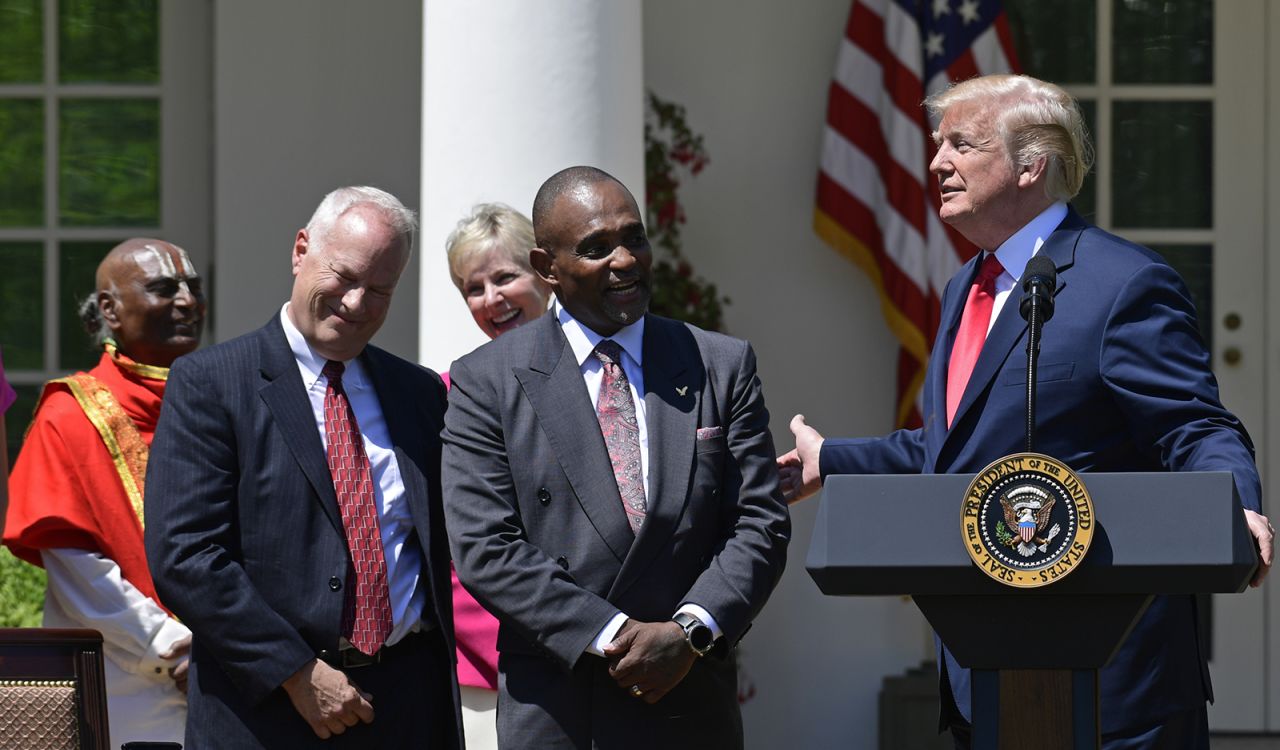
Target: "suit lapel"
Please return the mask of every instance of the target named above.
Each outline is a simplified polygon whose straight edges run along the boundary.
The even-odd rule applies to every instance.
[[[316,427],[315,418],[295,359],[290,349],[278,316],[274,316],[263,331],[261,373],[266,383],[259,390],[260,395],[280,429],[295,460],[313,488],[319,503],[332,524],[341,533],[343,528],[323,445]]]
[[[611,590],[611,597],[620,594],[647,567],[657,553],[662,550],[678,524],[688,498],[703,378],[689,368],[689,359],[698,357],[696,349],[685,346],[671,334],[678,325],[650,315],[646,320],[643,348],[646,419],[649,464],[645,522]]]
[[[528,369],[514,368],[514,372],[560,465],[567,477],[587,518],[620,562],[626,557],[634,538],[622,507],[620,495],[595,412],[591,405],[581,370],[554,314],[546,314],[530,325],[539,325],[536,343]]]
[[[1006,300],[996,321],[988,335],[957,409],[953,425],[960,422],[981,393],[985,391],[1004,365],[1016,344],[1024,338],[1028,325],[1019,312],[1022,291],[1016,286]],[[1054,297],[1065,289],[1068,279],[1062,274],[1073,265],[1075,246],[1085,225],[1075,210],[1069,208],[1067,216],[1045,241],[1038,253],[1053,260],[1059,275]],[[954,328],[948,335],[948,342],[954,341]],[[945,400],[945,379],[940,379]],[[959,316],[958,311],[953,325],[958,326]]]

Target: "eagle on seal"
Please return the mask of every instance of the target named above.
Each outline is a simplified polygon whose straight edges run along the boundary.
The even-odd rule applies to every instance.
[[[1051,511],[1056,499],[1041,489],[1030,486],[1022,486],[1012,489],[1000,497],[1000,502],[1003,508],[1005,524],[1012,530],[1017,530],[1017,535],[1008,543],[1025,556],[1031,554],[1035,547],[1045,544],[1049,540],[1038,538],[1038,534],[1042,533],[1049,522]]]

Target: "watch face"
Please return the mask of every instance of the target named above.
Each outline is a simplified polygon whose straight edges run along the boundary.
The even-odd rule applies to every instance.
[[[705,653],[711,649],[713,641],[713,636],[710,628],[703,625],[696,625],[687,631],[690,644],[694,649],[700,653]]]

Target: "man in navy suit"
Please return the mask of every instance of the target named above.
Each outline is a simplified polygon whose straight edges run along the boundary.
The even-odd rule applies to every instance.
[[[940,217],[983,250],[946,285],[940,332],[928,366],[924,388],[923,427],[878,438],[826,440],[799,415],[791,423],[798,447],[779,459],[785,493],[793,502],[817,491],[826,475],[852,473],[976,473],[993,459],[1025,449],[1025,321],[1019,316],[1016,283],[1033,254],[1051,258],[1058,273],[1055,317],[1044,327],[1039,365],[1037,449],[1083,472],[1224,470],[1232,472],[1263,562],[1253,583],[1260,583],[1272,561],[1273,528],[1259,512],[1261,490],[1250,438],[1237,418],[1223,407],[1187,289],[1180,276],[1155,253],[1086,224],[1069,206],[1091,164],[1079,106],[1057,86],[1023,76],[1001,75],[970,79],[930,98],[925,104],[941,121],[935,136],[939,151],[929,167],[940,183]],[[1118,748],[1208,748],[1206,701],[1213,699],[1207,667],[1198,645],[1195,603],[1191,596],[1157,596],[1100,677],[1103,746]],[[969,675],[944,648],[941,655],[943,719],[961,748],[969,745]]]
[[[191,660],[186,748],[456,748],[461,746],[460,713],[454,668],[449,558],[443,520],[439,471],[445,392],[441,377],[368,344],[385,319],[393,292],[409,258],[416,220],[395,197],[371,187],[342,188],[327,195],[292,247],[292,298],[261,329],[177,360],[172,369],[145,482],[146,552],[160,598],[196,635]]]

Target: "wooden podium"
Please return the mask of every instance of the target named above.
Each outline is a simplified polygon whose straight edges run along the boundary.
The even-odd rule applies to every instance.
[[[973,750],[1025,747],[1027,736],[1036,736],[1039,750],[1098,748],[1100,742],[1097,673],[1110,659],[1155,594],[1238,593],[1246,588],[1257,566],[1257,554],[1230,473],[1223,472],[1082,474],[1082,478],[1093,500],[1097,525],[1089,552],[1070,575],[1040,589],[1013,589],[988,577],[973,564],[962,543],[961,503],[972,477],[965,475],[832,475],[826,481],[805,567],[826,595],[910,595],[960,665],[972,669]],[[1011,649],[1010,631],[1030,624],[1051,649]]]

